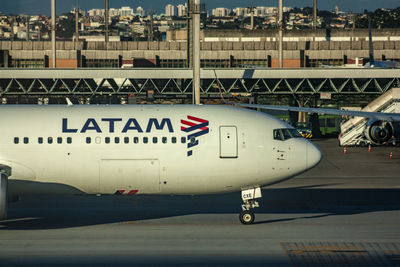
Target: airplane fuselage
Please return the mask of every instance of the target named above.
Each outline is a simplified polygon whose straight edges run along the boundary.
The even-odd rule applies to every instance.
[[[290,126],[274,117],[254,111],[224,106],[162,105],[92,106],[81,105],[77,106],[0,106],[0,122],[2,126],[0,133],[0,165],[12,167],[12,174],[9,178],[10,194],[44,194],[67,193],[106,194],[206,194],[238,191],[248,187],[268,185],[290,178],[315,166],[320,160],[321,154],[317,148],[307,140],[290,135]]]

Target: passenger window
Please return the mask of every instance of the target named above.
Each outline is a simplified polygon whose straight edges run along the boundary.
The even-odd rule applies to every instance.
[[[47,139],[48,143],[48,144],[52,144],[53,142],[53,138],[52,137],[48,137],[48,141]]]
[[[17,144],[19,144],[19,138],[17,137],[14,138],[14,143]]]
[[[143,143],[147,144],[148,142],[148,137],[143,137]]]
[[[162,137],[162,143],[166,144],[167,142],[167,137]]]
[[[89,144],[91,143],[91,137],[86,137],[86,143]]]
[[[24,144],[28,144],[29,142],[29,138],[28,137],[24,137],[23,140]]]
[[[124,143],[127,144],[129,143],[129,137],[124,137]]]
[[[153,142],[154,144],[158,143],[158,138],[157,137],[153,137]]]
[[[38,137],[38,142],[39,144],[43,144],[43,137]]]
[[[171,140],[171,142],[175,144],[177,142],[177,138],[176,137],[172,137]]]
[[[67,137],[67,143],[70,144],[72,143],[72,138],[71,137]]]
[[[116,144],[119,144],[120,142],[120,138],[119,137],[115,137],[114,141],[115,141]]]
[[[181,137],[181,143],[186,143],[186,137]]]
[[[139,143],[139,138],[138,137],[134,137],[133,140],[133,141],[135,144]]]
[[[105,143],[108,144],[110,143],[110,137],[105,137]]]
[[[60,144],[62,144],[62,137],[58,137],[57,139],[57,143]]]

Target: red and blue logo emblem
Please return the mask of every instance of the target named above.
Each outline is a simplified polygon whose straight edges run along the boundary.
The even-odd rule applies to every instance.
[[[196,139],[201,136],[209,133],[209,121],[199,118],[191,116],[187,116],[187,120],[181,120],[182,126],[181,125],[181,130],[186,133],[188,133],[187,140],[188,140],[187,147],[188,149],[187,156],[192,156],[193,153],[192,148],[198,145],[199,143],[200,142]]]

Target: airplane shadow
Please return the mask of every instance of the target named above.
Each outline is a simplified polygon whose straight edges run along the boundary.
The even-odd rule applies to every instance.
[[[239,192],[234,194],[198,196],[106,196],[98,197],[90,195],[62,196],[30,196],[22,197],[19,202],[9,204],[9,220],[0,222],[0,230],[58,229],[105,224],[158,219],[197,214],[238,214],[242,203]],[[259,200],[260,207],[254,210],[256,214],[290,214],[289,218],[275,219],[260,221],[256,220],[256,224],[264,224],[288,221],[300,219],[307,219],[337,215],[348,215],[380,211],[387,211],[400,210],[400,189],[332,189],[318,188],[313,186],[283,189],[263,189],[263,198]],[[238,224],[237,219],[231,224]],[[293,214],[300,214],[294,217]],[[311,214],[305,217],[304,214]]]

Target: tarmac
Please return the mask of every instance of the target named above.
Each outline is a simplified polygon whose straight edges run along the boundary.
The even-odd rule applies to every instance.
[[[256,214],[255,224],[248,226],[241,225],[238,218],[241,202],[240,193],[208,196],[137,196],[133,197],[115,196],[58,196],[22,197],[19,202],[11,203],[9,207],[9,220],[0,222],[0,265],[95,265],[99,266],[120,265],[164,265],[266,266],[400,266],[400,147],[373,147],[370,153],[367,148],[347,148],[347,155],[337,144],[337,139],[316,140],[324,155],[322,162],[315,168],[293,179],[264,188],[259,208],[254,210]],[[394,158],[388,159],[391,151]]]

